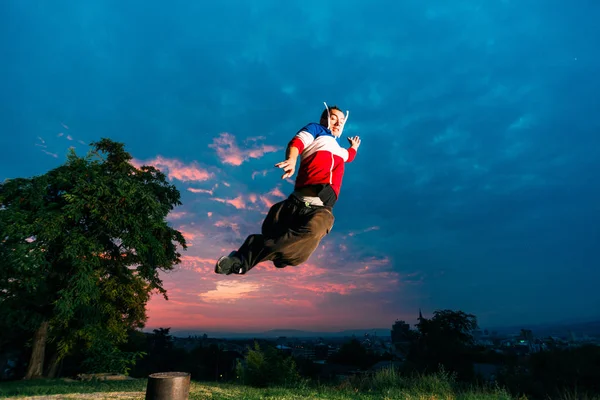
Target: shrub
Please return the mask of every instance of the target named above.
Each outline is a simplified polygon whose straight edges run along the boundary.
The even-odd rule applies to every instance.
[[[267,347],[263,351],[255,341],[254,349],[249,349],[244,362],[238,362],[236,370],[239,380],[244,384],[257,387],[278,386],[296,386],[301,380],[294,361],[292,357],[287,355],[273,347]]]

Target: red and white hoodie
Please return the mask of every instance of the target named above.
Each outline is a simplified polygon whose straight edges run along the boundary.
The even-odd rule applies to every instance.
[[[342,183],[345,162],[352,162],[357,154],[356,149],[352,148],[346,149],[340,146],[338,142],[329,129],[317,123],[310,123],[299,131],[290,142],[288,146],[293,146],[297,148],[301,157],[301,161],[295,184],[295,190],[308,185],[319,184],[330,184],[335,193],[338,198]]]

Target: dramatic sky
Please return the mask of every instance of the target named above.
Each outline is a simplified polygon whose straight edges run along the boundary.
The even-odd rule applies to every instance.
[[[579,0],[568,3],[551,0],[311,1],[83,1],[3,0],[0,9],[0,179],[38,175],[65,162],[69,146],[83,156],[92,142],[104,137],[123,142],[137,164],[151,164],[161,169],[181,192],[183,203],[167,219],[186,236],[189,246],[176,270],[162,275],[170,300],[155,295],[149,304],[148,328],[255,331],[277,328],[336,330],[351,328],[388,328],[399,318],[414,324],[420,307],[426,317],[437,309],[454,309],[476,314],[482,327],[593,318],[600,314],[600,178],[600,55],[598,50],[600,2]],[[213,271],[216,258],[237,248],[248,234],[257,233],[268,207],[291,193],[292,181],[283,180],[274,164],[283,160],[286,143],[308,122],[317,122],[325,101],[351,111],[344,136],[360,135],[363,141],[355,161],[347,166],[333,230],[306,264],[279,270],[264,262],[244,276],[217,276]]]

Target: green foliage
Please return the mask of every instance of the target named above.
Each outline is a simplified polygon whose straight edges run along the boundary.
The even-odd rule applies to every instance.
[[[438,370],[440,366],[453,373],[457,373],[458,379],[467,380],[474,378],[474,374],[472,361],[473,357],[474,339],[471,332],[477,328],[477,320],[475,316],[461,311],[443,310],[436,310],[432,319],[422,318],[417,326],[419,335],[409,355],[409,360],[416,370],[432,372]]]
[[[258,387],[277,386],[292,386],[297,385],[300,381],[300,376],[298,373],[295,362],[292,357],[284,355],[281,351],[268,345],[263,351],[256,341],[253,349],[249,349],[244,363],[239,362],[236,368],[236,372],[239,380],[245,384]]]
[[[165,175],[151,166],[134,167],[130,162],[132,158],[120,143],[104,139],[92,144],[93,148],[85,157],[78,157],[72,149],[65,163],[41,176],[8,180],[0,184],[0,326],[12,326],[25,332],[33,332],[44,321],[50,321],[49,340],[55,340],[61,358],[71,352],[78,343],[90,344],[99,335],[114,343],[124,342],[129,328],[141,328],[147,319],[145,307],[151,293],[157,291],[167,298],[158,272],[172,270],[180,261],[179,247],[185,250],[186,244],[181,233],[167,225],[166,216],[177,205],[181,204],[179,191],[167,181]]]
[[[92,345],[85,354],[85,359],[82,364],[83,372],[88,373],[114,373],[128,375],[131,369],[136,363],[137,359],[145,356],[146,352],[124,352],[112,343],[106,341],[102,341]]]

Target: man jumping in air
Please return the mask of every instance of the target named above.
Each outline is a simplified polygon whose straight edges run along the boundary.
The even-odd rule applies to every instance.
[[[274,165],[284,171],[282,179],[293,176],[299,154],[301,159],[293,193],[286,199],[272,206],[262,224],[262,234],[249,235],[241,247],[227,256],[220,257],[215,267],[215,272],[219,274],[244,274],[261,262],[272,260],[275,267],[297,266],[308,260],[311,254],[315,251],[323,237],[331,231],[334,222],[333,207],[339,197],[344,171],[344,163],[353,161],[361,142],[358,136],[348,138],[350,145],[349,149],[342,148],[336,140],[341,136],[348,117],[336,106],[328,107],[325,103],[326,109],[322,112],[319,124],[310,123],[299,131],[289,143],[286,152],[286,160]]]

